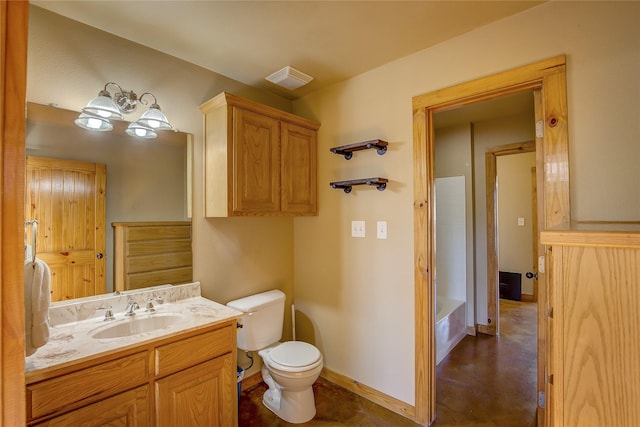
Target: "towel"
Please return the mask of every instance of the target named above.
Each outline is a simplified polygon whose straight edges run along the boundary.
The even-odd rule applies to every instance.
[[[24,292],[25,312],[25,352],[27,356],[33,354],[37,349],[47,343],[49,338],[49,315],[48,315],[50,300],[50,270],[48,265],[37,257],[34,262],[27,260],[24,266],[24,278],[25,288]]]

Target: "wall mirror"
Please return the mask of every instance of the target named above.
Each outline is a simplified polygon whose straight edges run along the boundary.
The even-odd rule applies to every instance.
[[[104,292],[114,292],[114,234],[113,223],[134,222],[189,221],[191,216],[191,135],[183,132],[161,131],[156,139],[140,139],[125,134],[127,122],[115,122],[113,132],[94,132],[83,129],[73,123],[80,113],[51,106],[27,103],[26,153],[28,159],[55,159],[73,164],[80,162],[105,165],[106,177],[104,233],[105,237],[105,252],[97,255],[104,257],[105,283]],[[50,236],[72,228],[77,217],[86,222],[86,216],[81,214],[88,208],[82,206],[75,206],[57,222],[48,221],[29,217],[29,210],[25,211],[26,220],[36,219],[40,221],[38,234]],[[25,201],[36,200],[31,185],[25,188]],[[61,293],[51,300],[67,300],[75,297],[72,292]],[[87,184],[75,180],[65,180],[65,186],[83,186]],[[30,230],[25,226],[25,242],[30,243]],[[81,205],[81,201],[73,200],[68,205]]]

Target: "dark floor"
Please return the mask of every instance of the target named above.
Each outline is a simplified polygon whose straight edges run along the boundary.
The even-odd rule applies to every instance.
[[[468,336],[437,366],[437,417],[433,426],[516,427],[535,427],[536,393],[536,304],[501,300],[501,336],[495,337],[480,334],[476,337]],[[317,415],[311,422],[297,425],[305,426],[365,426],[369,427],[398,426],[415,426],[419,425],[321,378],[314,385]],[[240,402],[239,427],[292,426],[296,425],[280,420],[262,404],[262,396],[267,387],[263,382],[250,389],[243,391]]]

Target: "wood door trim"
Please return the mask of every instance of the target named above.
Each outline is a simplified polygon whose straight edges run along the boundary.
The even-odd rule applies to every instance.
[[[497,209],[497,157],[502,156],[532,152],[536,151],[536,141],[529,141],[527,142],[517,143],[488,148],[485,153],[485,158],[486,168],[485,173],[486,195],[487,264],[487,323],[486,328],[483,328],[483,332],[496,336],[499,332],[499,296],[497,291],[498,287],[499,263],[497,252],[498,248]],[[495,286],[489,286],[492,282],[496,284]]]
[[[1,180],[2,190],[0,197],[1,208],[0,279],[0,425],[17,426],[26,424],[24,357],[24,269],[23,241],[24,210],[26,74],[29,2],[23,1],[9,1],[1,0],[0,5],[0,80],[2,88],[0,99],[0,148],[2,152]]]
[[[414,272],[415,348],[415,421],[428,426],[435,418],[435,401],[434,286],[431,266],[435,266],[434,243],[434,165],[433,161],[434,143],[433,113],[482,100],[529,90],[539,91],[540,97],[536,103],[536,120],[543,120],[544,137],[540,138],[542,164],[536,164],[547,174],[547,165],[550,170],[539,190],[539,197],[544,196],[544,225],[551,226],[570,221],[569,188],[569,172],[566,88],[566,57],[561,55],[531,64],[422,95],[413,98],[413,158],[414,180]],[[539,307],[546,295],[539,291]],[[539,336],[539,348],[546,348]]]

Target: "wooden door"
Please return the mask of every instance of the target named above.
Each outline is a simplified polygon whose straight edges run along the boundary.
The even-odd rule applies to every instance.
[[[149,420],[151,412],[149,409],[150,404],[149,391],[149,387],[147,385],[131,390],[76,410],[37,425],[37,427],[60,427],[75,426],[98,427],[143,427],[152,426]]]
[[[105,268],[106,264],[105,247],[106,199],[106,166],[102,164],[76,161],[35,157],[28,156],[27,160],[25,217],[30,220],[35,219],[39,222],[35,249],[38,257],[48,264],[51,270],[51,301],[57,301],[105,293]]]
[[[316,131],[283,122],[281,145],[282,154],[281,161],[281,178],[282,184],[281,207],[282,213],[306,214],[317,215],[317,136]]]
[[[253,212],[276,213],[280,211],[280,122],[276,119],[249,111],[233,107],[234,128],[233,159],[234,174],[233,185],[233,212]]]
[[[156,427],[198,427],[202,426],[213,427],[224,427],[237,425],[237,401],[235,371],[234,367],[236,362],[234,355],[230,353],[225,355],[177,373],[156,381]]]

